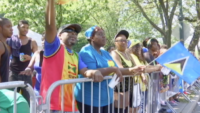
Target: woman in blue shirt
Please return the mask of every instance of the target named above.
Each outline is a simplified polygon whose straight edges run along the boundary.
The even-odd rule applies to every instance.
[[[119,69],[114,61],[108,52],[102,49],[99,48],[103,47],[106,43],[106,40],[105,33],[103,29],[97,26],[93,26],[87,30],[85,34],[90,44],[91,45],[87,45],[82,48],[79,54],[83,61],[87,66],[88,69],[97,69],[101,71],[102,75],[113,75],[113,73],[116,73],[120,79],[121,82],[122,78],[121,75],[132,74],[135,72],[143,71],[144,70],[144,66],[135,67],[131,68],[123,68]],[[91,105],[92,107],[92,113],[99,113],[99,106],[100,108],[100,113],[105,113],[112,112],[113,94],[113,89],[112,89],[108,87],[108,82],[109,84],[110,80],[103,80],[103,81],[99,83],[94,82],[93,85],[93,89],[91,87],[91,82],[88,82],[84,83],[84,90],[82,88],[83,83],[77,83],[76,87],[75,88],[75,98],[76,98],[79,111],[82,113],[84,109],[84,113],[91,113]],[[84,97],[82,99],[82,91],[84,91]],[[79,75],[80,78],[83,78],[83,75]],[[94,95],[90,95],[92,90],[93,90],[93,94]],[[84,108],[83,107],[82,109],[82,104],[84,104]],[[104,70],[104,71],[101,70],[105,69]]]

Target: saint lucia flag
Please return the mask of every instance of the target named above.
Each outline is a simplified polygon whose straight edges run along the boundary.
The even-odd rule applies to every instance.
[[[200,62],[185,48],[181,42],[179,42],[172,47],[166,52],[155,60],[158,62],[163,66],[168,68],[174,72],[177,75],[185,81],[190,84],[191,84],[196,81],[196,80],[200,75]]]

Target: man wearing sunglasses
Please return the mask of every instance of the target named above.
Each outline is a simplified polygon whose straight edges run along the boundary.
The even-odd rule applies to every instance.
[[[58,33],[56,29],[55,16],[55,7],[54,0],[48,0],[47,4],[46,17],[46,25],[45,30],[46,28],[45,40],[44,49],[45,49],[44,53],[44,57],[42,67],[42,71],[41,86],[40,93],[41,95],[44,99],[45,102],[46,100],[47,91],[51,84],[57,81],[61,80],[78,78],[78,74],[81,74],[85,76],[85,77],[92,78],[96,81],[102,81],[103,77],[100,71],[94,70],[88,70],[87,67],[82,61],[78,54],[72,50],[72,46],[77,42],[77,37],[81,30],[81,26],[77,24],[68,24],[63,26],[59,28]],[[76,107],[76,103],[73,107],[73,85],[71,84],[67,84],[69,85],[64,85],[64,100],[61,99],[63,99],[61,95],[61,88],[60,86],[56,88],[52,94],[51,99],[50,107],[51,113],[61,113],[61,111],[64,111],[64,113],[79,113],[77,108]],[[62,106],[61,102],[64,101],[63,109]]]

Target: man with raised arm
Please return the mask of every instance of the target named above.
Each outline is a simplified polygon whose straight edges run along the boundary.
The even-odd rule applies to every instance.
[[[77,24],[68,24],[63,26],[59,28],[58,33],[56,29],[55,16],[55,6],[54,0],[49,0],[47,1],[46,12],[46,25],[45,30],[46,28],[45,40],[44,49],[45,47],[44,56],[42,67],[42,73],[41,88],[40,93],[44,99],[45,100],[47,93],[47,91],[51,84],[59,80],[69,79],[73,79],[78,77],[78,72],[86,77],[91,78],[93,78],[95,82],[96,81],[100,81],[104,80],[102,75],[99,71],[95,70],[87,70],[87,67],[82,61],[78,54],[72,50],[72,46],[76,43],[78,34],[81,30],[81,26]],[[73,107],[73,89],[72,83],[67,85],[64,85],[64,109],[60,108],[62,107],[61,103],[62,99],[61,94],[61,88],[60,86],[56,88],[52,94],[51,99],[51,113],[59,113],[63,110],[66,112],[64,113],[69,113],[73,111],[74,107],[75,111],[74,113],[78,113],[78,111],[76,107],[76,103]]]

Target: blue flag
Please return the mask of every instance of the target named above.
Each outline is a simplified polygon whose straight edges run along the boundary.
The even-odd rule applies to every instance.
[[[168,68],[174,72],[177,75],[185,81],[190,84],[191,84],[196,81],[196,80],[200,75],[200,62],[185,48],[181,42],[179,42],[172,47],[166,52],[162,55],[156,59],[157,62],[163,66]]]

